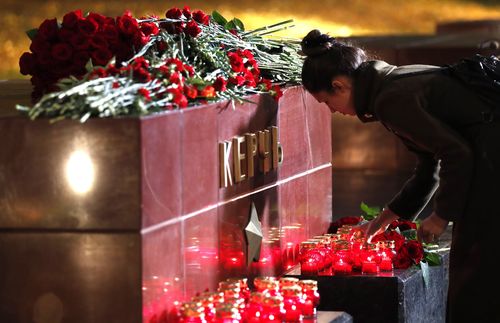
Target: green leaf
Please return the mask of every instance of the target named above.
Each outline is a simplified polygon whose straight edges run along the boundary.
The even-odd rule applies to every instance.
[[[215,10],[212,13],[212,19],[220,25],[225,26],[227,23],[227,19],[224,18],[220,13]]]
[[[438,253],[434,252],[424,252],[424,260],[431,266],[436,266],[441,264],[441,258]]]
[[[362,217],[366,220],[371,220],[378,216],[378,215],[380,212],[380,207],[375,206],[371,207],[369,206],[363,202],[361,202],[360,209],[366,214]]]
[[[426,288],[429,286],[429,278],[430,280],[429,273],[429,267],[427,263],[422,261],[420,262],[420,266],[422,273],[425,289]]]
[[[410,230],[405,230],[400,232],[406,239],[413,240],[417,240],[417,231],[414,229],[408,229]]]
[[[227,30],[237,29],[237,28],[233,20],[232,20],[228,22],[224,25],[224,28]]]
[[[36,28],[32,29],[31,29],[27,31],[26,32],[27,36],[33,41],[36,36],[38,32],[38,29]]]
[[[239,32],[240,31],[244,31],[245,29],[243,22],[239,19],[237,18],[233,18],[233,20],[232,20]]]
[[[90,60],[86,63],[85,68],[87,72],[89,72],[93,71],[94,67],[91,59],[88,59]]]

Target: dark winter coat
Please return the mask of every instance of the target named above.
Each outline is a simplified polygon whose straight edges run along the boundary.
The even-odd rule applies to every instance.
[[[453,222],[452,247],[450,254],[448,305],[448,322],[500,322],[500,280],[496,267],[500,261],[500,249],[498,245],[497,231],[500,226],[500,208],[496,205],[500,199],[500,118],[489,118],[495,108],[487,105],[470,89],[433,66],[420,65],[394,66],[381,61],[372,61],[361,64],[354,77],[354,103],[358,117],[364,122],[378,121],[401,139],[408,149],[416,154],[418,161],[412,176],[397,195],[386,205],[403,219],[414,219],[429,201],[433,197],[433,209],[440,217]],[[430,72],[402,77],[398,75],[424,70]]]

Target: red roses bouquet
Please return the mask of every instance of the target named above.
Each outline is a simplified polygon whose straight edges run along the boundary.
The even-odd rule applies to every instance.
[[[47,19],[38,28],[27,32],[32,41],[29,51],[20,56],[20,73],[32,76],[31,81],[34,87],[32,95],[35,104],[32,108],[19,106],[19,110],[26,112],[32,118],[43,116],[59,119],[68,118],[84,121],[91,117],[103,117],[123,115],[139,115],[226,99],[242,101],[244,96],[255,93],[269,93],[277,99],[281,96],[281,85],[299,83],[301,59],[297,52],[298,46],[295,42],[266,39],[261,34],[280,30],[288,21],[252,31],[245,31],[243,23],[236,18],[228,21],[215,11],[210,16],[199,10],[191,11],[189,7],[168,9],[164,18],[153,16],[134,18],[129,11],[115,18],[93,13],[83,16],[80,10],[67,13],[59,24],[56,19]]]

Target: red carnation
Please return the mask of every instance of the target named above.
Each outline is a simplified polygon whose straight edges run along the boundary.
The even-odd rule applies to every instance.
[[[182,11],[178,8],[170,8],[166,13],[166,18],[175,19],[180,19],[182,15]]]
[[[210,20],[210,16],[206,15],[203,11],[199,10],[196,11],[192,13],[193,19],[199,23],[206,25],[208,25]]]
[[[157,25],[155,23],[151,22],[143,22],[145,23],[141,23],[140,28],[143,33],[147,36],[152,35],[156,35],[159,33],[159,29]]]
[[[227,85],[227,81],[223,78],[222,77],[218,77],[215,81],[213,85],[216,91],[221,92],[225,91],[227,90],[226,85]]]
[[[182,13],[186,19],[190,19],[192,16],[191,11],[189,6],[184,6],[184,9],[183,7]]]
[[[238,72],[243,72],[245,68],[244,69],[244,64],[242,58],[236,53],[232,52],[227,54],[230,60],[230,64],[233,71]]]
[[[282,97],[283,93],[281,89],[278,85],[274,85],[272,89],[274,93],[274,97],[275,101],[280,101],[278,100]]]
[[[234,77],[230,77],[228,81],[231,83],[236,85],[239,86],[243,85],[245,81],[245,78],[242,76],[238,75]]]
[[[144,88],[141,88],[136,92],[143,97],[144,97],[145,101],[150,101],[151,99],[150,95],[150,91],[148,89]]]
[[[184,92],[187,97],[191,99],[195,99],[196,98],[198,94],[198,89],[197,91],[196,87],[190,85],[186,85],[184,88]]]
[[[200,92],[200,96],[208,98],[212,98],[215,97],[215,90],[213,86],[208,85]]]
[[[191,37],[195,37],[199,35],[201,32],[201,30],[198,25],[195,21],[192,20],[187,23],[185,30],[184,30],[186,34],[190,35]]]
[[[73,29],[77,27],[77,22],[83,18],[82,13],[82,12],[79,8],[78,10],[72,11],[64,15],[63,19],[62,26],[66,28]]]
[[[145,69],[143,68],[139,68],[135,69],[134,67],[133,74],[134,78],[135,78],[140,82],[145,83],[150,81],[151,80],[151,76],[149,72]]]

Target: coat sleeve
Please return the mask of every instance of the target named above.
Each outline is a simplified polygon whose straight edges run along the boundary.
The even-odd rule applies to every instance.
[[[419,151],[427,152],[428,156],[426,160],[422,160],[423,156],[419,156],[419,163],[412,177],[390,203],[395,209],[389,208],[403,218],[410,218],[420,211],[422,207],[419,202],[423,199],[425,194],[431,194],[433,172],[430,168],[434,168],[439,160],[439,185],[435,193],[434,202],[434,211],[441,217],[451,222],[463,215],[474,168],[474,159],[471,147],[462,136],[445,124],[427,112],[425,108],[425,101],[420,98],[416,92],[393,86],[391,90],[380,94],[375,103],[375,112],[380,121],[394,133],[415,145]],[[430,163],[429,158],[434,159],[434,164]],[[398,214],[398,210],[403,213]]]

